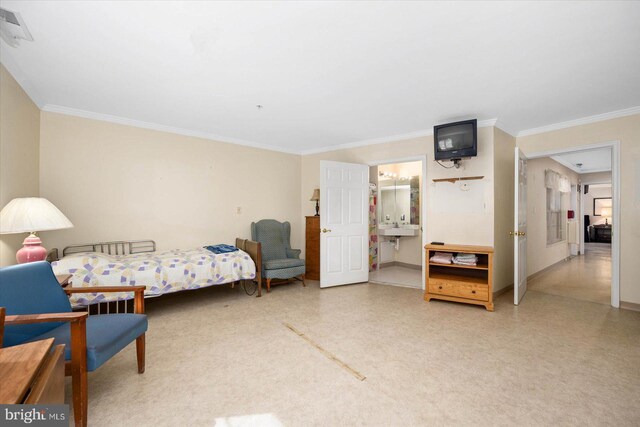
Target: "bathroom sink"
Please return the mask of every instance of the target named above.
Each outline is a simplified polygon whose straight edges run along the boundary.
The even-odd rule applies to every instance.
[[[418,229],[409,227],[393,227],[389,228],[379,228],[380,235],[387,236],[416,236],[418,233]]]

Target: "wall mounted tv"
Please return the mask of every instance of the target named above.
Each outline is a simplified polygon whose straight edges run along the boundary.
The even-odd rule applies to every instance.
[[[452,160],[477,156],[477,119],[463,121],[435,126],[434,127],[434,144],[435,160]]]

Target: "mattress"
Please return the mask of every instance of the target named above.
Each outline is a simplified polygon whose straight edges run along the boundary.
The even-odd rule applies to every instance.
[[[231,253],[215,254],[204,248],[187,250],[174,250],[163,252],[142,253],[131,255],[110,255],[94,252],[72,254],[52,263],[55,274],[71,274],[71,287],[146,285],[145,296],[156,296],[179,291],[199,288],[242,280],[255,278],[256,270],[254,262],[246,252],[239,250]],[[98,303],[129,299],[133,298],[133,292],[114,292],[104,293],[89,293],[73,294],[70,298],[72,306],[84,306]]]

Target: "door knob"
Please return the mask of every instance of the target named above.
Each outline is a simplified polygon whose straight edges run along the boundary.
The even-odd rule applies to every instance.
[[[520,236],[525,236],[526,234],[526,232],[518,232],[517,235]]]
[[[324,233],[331,232],[331,230],[329,229],[323,228],[322,231]]]
[[[509,234],[510,236],[514,236],[516,233],[514,231],[510,231]]]

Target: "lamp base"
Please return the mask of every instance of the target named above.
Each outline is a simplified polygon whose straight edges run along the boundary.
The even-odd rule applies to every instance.
[[[320,202],[316,201],[316,205],[315,208],[316,212],[315,216],[319,216],[319,203]]]
[[[39,261],[45,260],[47,255],[47,251],[41,244],[41,240],[35,233],[31,233],[23,242],[24,247],[17,251],[16,256],[17,262],[21,264],[24,263]]]

